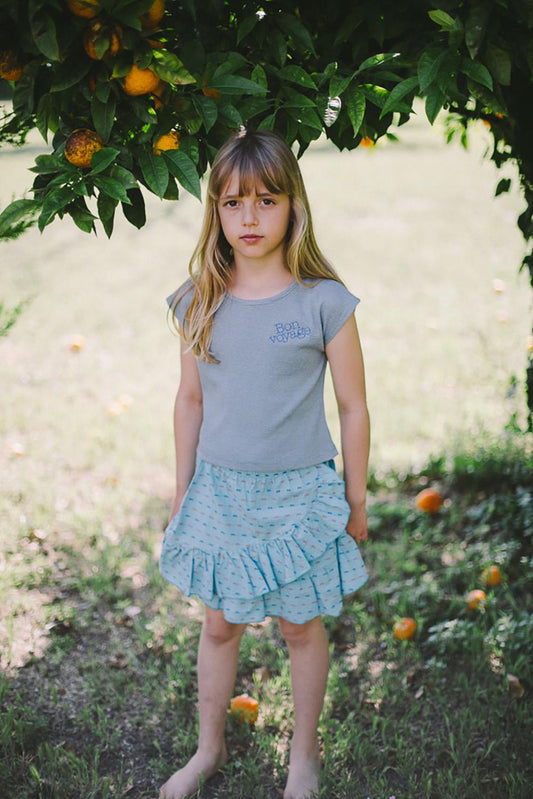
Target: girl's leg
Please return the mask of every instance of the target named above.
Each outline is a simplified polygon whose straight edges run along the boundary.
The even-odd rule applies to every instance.
[[[280,618],[280,628],[289,649],[295,720],[295,725],[291,748],[288,779],[284,794],[284,799],[309,799],[318,794],[319,764],[317,729],[326,690],[329,667],[329,650],[327,637],[320,616],[301,626]]]
[[[197,791],[201,780],[210,778],[226,763],[227,755],[224,732],[227,711],[233,690],[237,671],[239,645],[245,625],[231,624],[225,620],[221,611],[215,611],[207,607],[201,634],[198,655],[199,738],[197,752],[184,767],[173,774],[161,788],[160,799],[184,799]]]

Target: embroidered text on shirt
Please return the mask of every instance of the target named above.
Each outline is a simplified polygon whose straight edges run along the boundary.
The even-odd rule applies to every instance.
[[[282,323],[275,323],[275,329],[276,331],[274,335],[269,336],[271,343],[287,343],[291,339],[303,339],[311,334],[311,328],[302,326],[296,321],[292,322]]]

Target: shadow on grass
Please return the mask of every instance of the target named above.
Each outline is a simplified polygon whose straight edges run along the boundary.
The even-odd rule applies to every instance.
[[[466,799],[527,799],[533,777],[529,754],[533,644],[532,610],[528,566],[532,555],[533,509],[531,446],[523,441],[514,449],[479,450],[432,461],[422,472],[374,486],[370,515],[371,541],[363,550],[372,576],[367,586],[349,603],[340,619],[326,619],[333,654],[329,690],[320,729],[324,764],[322,799]],[[13,579],[13,590],[35,589],[48,600],[43,606],[46,636],[42,648],[5,672],[0,683],[0,795],[9,799],[146,799],[157,796],[158,786],[194,752],[196,737],[196,652],[201,623],[200,604],[182,597],[158,573],[157,554],[167,508],[158,498],[146,502],[133,525],[116,535],[102,535],[85,524],[53,544],[37,535],[26,543],[30,556]],[[284,785],[292,720],[289,669],[276,622],[250,626],[242,645],[236,693],[250,692],[260,700],[260,716],[255,729],[228,721],[229,766],[198,793],[204,799],[275,799]],[[482,586],[482,573],[488,564],[499,565],[501,584],[484,589],[486,597],[473,614],[466,611],[464,593]],[[417,491],[430,483],[441,491],[446,501],[438,515],[422,514],[413,503]],[[392,634],[393,622],[402,615],[415,618],[418,630],[411,641],[397,641]]]

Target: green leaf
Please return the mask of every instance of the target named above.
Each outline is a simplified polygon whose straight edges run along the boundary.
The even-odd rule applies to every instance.
[[[199,148],[197,139],[193,136],[183,136],[180,140],[180,146],[179,148],[181,152],[186,154],[195,164],[199,164]]]
[[[258,23],[259,19],[256,13],[244,18],[242,22],[239,25],[237,33],[237,44],[240,44],[241,41],[248,36]]]
[[[48,142],[48,131],[56,133],[59,125],[59,110],[56,96],[49,94],[43,94],[40,99],[37,107],[36,120],[36,126],[44,140]]]
[[[465,39],[471,58],[474,59],[478,53],[484,38],[490,14],[490,4],[487,4],[486,0],[470,0],[468,5],[469,11],[465,26]]]
[[[265,70],[260,64],[257,64],[252,71],[251,77],[253,81],[264,88],[265,92],[268,90],[268,82]]]
[[[432,85],[429,90],[426,97],[425,106],[426,115],[430,123],[433,124],[438,114],[442,108],[446,97],[445,93],[437,86]]]
[[[91,168],[88,174],[90,176],[98,174],[104,171],[109,165],[115,161],[120,151],[115,148],[109,147],[105,147],[94,153],[91,159]]]
[[[201,200],[201,193],[200,180],[193,161],[183,152],[179,150],[169,150],[162,153],[167,165],[168,169],[184,188],[191,194]]]
[[[132,172],[120,165],[114,164],[110,171],[110,176],[121,183],[126,190],[128,190],[139,187],[136,179]]]
[[[114,217],[117,204],[118,205],[117,201],[102,192],[98,194],[97,203],[97,208],[99,217],[107,237],[110,238],[112,234],[114,225]]]
[[[343,99],[353,130],[354,137],[358,134],[365,115],[366,105],[366,98],[364,92],[361,87],[350,86],[343,95]]]
[[[165,200],[175,201],[179,199],[179,189],[175,178],[171,175],[169,175],[169,181],[164,196]]]
[[[5,238],[12,227],[23,221],[27,221],[35,217],[40,208],[40,204],[36,200],[26,199],[21,199],[11,202],[0,214],[0,238]]]
[[[258,126],[258,130],[275,130],[277,112],[274,112],[263,119]]]
[[[89,210],[86,206],[84,201],[75,201],[77,202],[70,205],[67,211],[79,229],[80,228],[83,232],[90,233],[94,231],[94,221],[96,218]]]
[[[153,50],[153,57],[154,59],[151,65],[151,69],[163,80],[174,85],[187,85],[196,83],[196,79],[185,67],[183,63],[175,54],[160,50]]]
[[[165,160],[159,156],[154,154],[151,149],[142,152],[139,156],[139,164],[146,184],[150,190],[160,198],[164,196],[168,183],[168,169]]]
[[[127,191],[121,182],[110,177],[102,175],[97,175],[93,181],[94,185],[109,196],[118,201],[125,203],[129,202]]]
[[[282,107],[287,108],[316,108],[316,102],[302,93],[296,91],[285,87],[284,92],[286,98],[282,104]]]
[[[501,85],[508,86],[511,84],[511,74],[512,64],[510,54],[506,51],[492,44],[488,44],[486,51],[486,60],[491,72],[494,77]]]
[[[130,72],[132,65],[131,53],[125,50],[119,52],[114,59],[113,64],[113,69],[111,77],[114,79],[125,77]]]
[[[289,65],[279,70],[279,77],[286,81],[296,84],[304,88],[316,89],[317,87],[314,81],[302,67],[295,65]]]
[[[53,80],[50,90],[52,92],[63,91],[73,86],[83,79],[88,73],[90,69],[90,65],[85,58],[75,57],[71,57],[60,63],[55,68]]]
[[[455,19],[446,12],[442,10],[434,10],[428,12],[428,15],[432,21],[439,25],[442,30],[452,30],[455,26]]]
[[[38,226],[41,233],[46,226],[52,222],[57,213],[62,211],[75,199],[76,195],[74,191],[68,186],[64,186],[50,192],[45,198],[42,207],[42,211],[38,220]]]
[[[146,222],[146,215],[144,198],[140,189],[136,188],[137,189],[131,189],[127,192],[130,204],[122,203],[121,205],[125,218],[138,229],[142,228]]]
[[[283,12],[275,17],[277,23],[282,30],[293,38],[294,42],[298,44],[303,50],[309,50],[315,56],[317,55],[314,46],[310,33],[306,27],[301,23],[297,17],[292,14]]]
[[[30,168],[30,171],[40,174],[53,174],[63,170],[64,164],[57,156],[50,154],[43,154],[36,157],[35,162],[35,166]]]
[[[388,90],[382,87],[372,84],[362,84],[361,88],[368,100],[380,109],[384,107],[389,94]]]
[[[481,103],[484,109],[490,112],[503,114],[504,116],[508,116],[508,110],[504,103],[492,92],[485,87],[471,80],[468,80],[468,89],[471,95]]]
[[[473,61],[466,57],[462,59],[461,68],[462,73],[472,80],[492,91],[493,87],[493,82],[489,71],[484,65],[477,61]]]
[[[437,76],[444,57],[448,51],[440,46],[429,46],[421,55],[418,61],[417,67],[418,79],[422,94],[434,82]]]
[[[512,181],[508,178],[500,180],[495,191],[495,196],[499,196],[500,194],[508,192],[510,189]]]
[[[35,44],[41,53],[53,61],[60,61],[60,54],[55,23],[53,18],[42,8],[42,0],[30,0],[28,9],[31,33]]]
[[[103,81],[97,81],[95,89],[95,96],[103,103],[107,103],[111,92],[111,84],[109,80],[105,80]]]
[[[286,112],[302,126],[313,130],[322,132],[323,128],[323,123],[314,109],[308,108],[289,108]]]
[[[362,62],[354,74],[356,76],[365,71],[372,68],[379,67],[388,62],[399,57],[400,53],[394,52],[396,53],[391,53],[377,54],[366,59]]]
[[[401,102],[406,96],[412,93],[414,94],[418,88],[418,77],[413,76],[400,82],[392,89],[382,110],[380,116],[380,118],[392,111],[404,111],[405,107]]]
[[[223,120],[227,124],[230,126],[238,129],[243,123],[242,117],[239,111],[234,105],[229,104],[227,105],[222,105],[219,110],[219,119]]]
[[[330,79],[328,93],[330,97],[334,97],[342,95],[346,90],[352,81],[354,77],[353,72],[350,76],[341,75],[337,74],[332,75]]]
[[[216,101],[212,98],[201,95],[193,95],[193,103],[202,121],[207,133],[213,127],[218,117],[218,107]]]
[[[221,75],[211,79],[208,87],[214,89],[222,94],[232,95],[249,94],[255,95],[264,94],[265,90],[263,86],[249,79],[236,75]]]
[[[116,99],[114,95],[110,96],[107,102],[102,102],[95,94],[91,100],[91,114],[97,132],[102,138],[104,142],[108,140],[115,121],[116,103]]]

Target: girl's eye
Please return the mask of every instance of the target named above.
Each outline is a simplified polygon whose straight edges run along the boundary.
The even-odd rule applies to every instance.
[[[273,205],[275,204],[274,200],[273,200],[269,198],[263,198],[262,203],[267,206]]]
[[[237,206],[237,201],[235,200],[229,200],[223,203],[224,208],[225,207],[228,207],[233,208]]]

